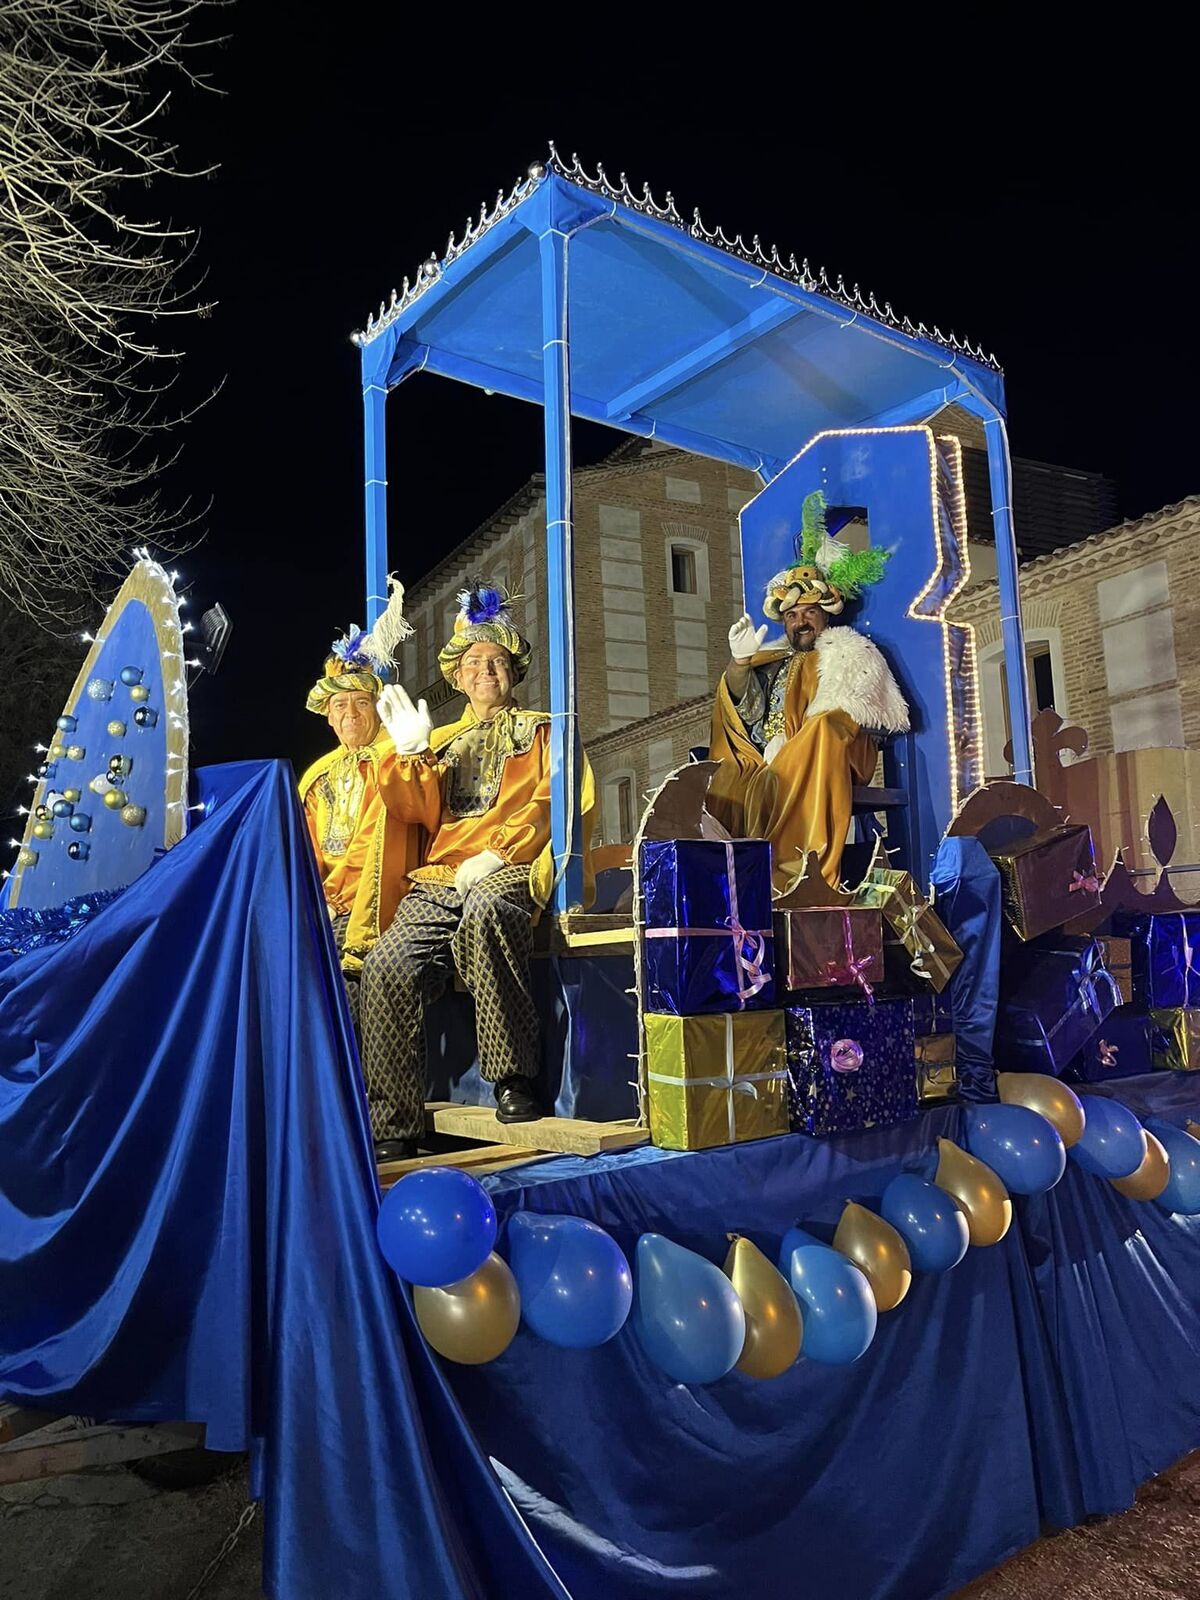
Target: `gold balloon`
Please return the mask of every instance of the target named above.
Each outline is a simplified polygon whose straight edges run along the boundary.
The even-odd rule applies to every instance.
[[[833,1247],[860,1268],[869,1281],[879,1312],[886,1312],[897,1307],[907,1294],[912,1282],[911,1262],[906,1244],[896,1229],[878,1215],[853,1202],[847,1202],[833,1238]]]
[[[1155,1199],[1165,1190],[1170,1178],[1169,1157],[1162,1143],[1149,1131],[1145,1130],[1146,1154],[1138,1168],[1131,1174],[1123,1178],[1110,1180],[1114,1188],[1123,1195],[1134,1200],[1147,1201]]]
[[[751,1377],[765,1379],[777,1377],[793,1365],[799,1356],[803,1330],[797,1299],[789,1284],[770,1261],[747,1239],[735,1235],[722,1268],[743,1304],[746,1324],[745,1342],[736,1367]]]
[[[1045,1073],[1009,1073],[997,1074],[998,1096],[1003,1103],[1022,1105],[1039,1113],[1057,1129],[1065,1146],[1069,1147],[1078,1141],[1084,1130],[1086,1115],[1079,1097],[1066,1085]]]
[[[416,1318],[428,1343],[443,1357],[462,1364],[483,1364],[496,1358],[508,1347],[517,1331],[520,1319],[520,1296],[515,1279],[505,1261],[493,1251],[479,1269],[463,1281],[437,1288],[414,1286],[413,1295]]]
[[[997,1243],[1006,1235],[1012,1219],[1012,1205],[1004,1184],[991,1168],[947,1139],[938,1138],[939,1159],[934,1184],[953,1197],[967,1216],[970,1244],[981,1248]]]
[[[1185,1131],[1193,1137],[1200,1139],[1200,1123],[1190,1120],[1185,1124]]]

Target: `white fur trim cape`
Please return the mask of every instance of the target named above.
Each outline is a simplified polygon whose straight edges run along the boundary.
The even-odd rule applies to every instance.
[[[894,733],[907,731],[910,725],[908,707],[882,654],[871,640],[849,625],[829,626],[819,634],[814,646],[818,656],[818,689],[806,710],[806,719],[835,709],[847,713],[862,729]]]

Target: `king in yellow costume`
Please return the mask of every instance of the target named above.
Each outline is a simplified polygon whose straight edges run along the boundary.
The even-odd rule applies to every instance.
[[[767,624],[757,628],[747,613],[729,630],[731,660],[717,688],[709,754],[722,764],[708,795],[712,811],[736,836],[766,838],[772,843],[776,884],[782,888],[808,851],[816,853],[824,879],[836,886],[850,822],[853,784],[871,778],[878,748],[873,734],[906,731],[908,709],[884,658],[871,641],[848,625],[830,626],[830,618],[841,615],[846,601],[882,575],[886,551],[853,551],[824,533],[824,498],[818,491],[805,500],[800,562],[778,573],[769,583],[762,611],[769,621],[784,625],[787,641],[764,650]]]
[[[411,1151],[423,1130],[426,1089],[423,1011],[457,971],[474,997],[480,1073],[495,1086],[497,1114],[502,1121],[521,1121],[542,1115],[531,1086],[539,1068],[539,1023],[528,985],[534,920],[551,895],[554,871],[550,850],[550,720],[547,714],[517,707],[512,692],[527,673],[532,648],[512,624],[506,596],[479,582],[463,594],[453,636],[438,657],[443,675],[467,697],[467,708],[458,722],[435,731],[423,700],[414,705],[401,688],[384,689],[378,709],[396,752],[380,771],[380,794],[390,816],[428,835],[424,863],[410,872],[412,888],[363,962],[360,1012],[363,1060],[378,1152],[389,1154]],[[584,839],[589,837],[594,788],[585,762],[583,777]]]

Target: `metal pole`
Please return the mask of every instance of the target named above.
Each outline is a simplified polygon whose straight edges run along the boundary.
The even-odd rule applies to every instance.
[[[583,880],[581,797],[582,759],[579,741],[574,629],[574,591],[567,265],[568,236],[554,227],[552,209],[546,230],[539,237],[542,301],[546,508],[547,604],[549,627],[549,695],[551,719],[551,835],[556,874],[552,908],[559,913],[582,906]]]
[[[1006,675],[1006,686],[1015,781],[1032,786],[1034,780],[1030,706],[1026,670],[1023,625],[1020,605],[1018,559],[1012,516],[1012,475],[1005,422],[1002,416],[994,411],[983,417],[988,460]]]
[[[385,428],[386,388],[364,372],[363,402],[364,416],[365,517],[365,577],[366,583],[365,628],[371,629],[386,606],[388,562],[386,433]]]

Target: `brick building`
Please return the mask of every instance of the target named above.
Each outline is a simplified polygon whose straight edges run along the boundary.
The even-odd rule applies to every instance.
[[[582,738],[596,773],[600,801],[596,843],[615,843],[633,837],[645,794],[695,746],[707,744],[713,687],[727,660],[727,629],[743,605],[737,512],[761,487],[751,472],[641,440],[630,440],[600,464],[574,473],[577,665]],[[499,581],[523,597],[514,613],[535,644],[534,662],[521,699],[529,707],[548,708],[544,482],[538,474],[407,593],[406,608],[416,633],[402,648],[400,664],[404,684],[427,698],[438,722],[451,721],[462,701],[439,676],[436,657],[457,612],[456,593],[475,574]],[[1040,553],[1093,534],[1112,520],[1113,487],[1098,475],[1014,460],[1014,511],[1022,553],[1053,562]],[[989,605],[995,608],[995,568],[981,424],[953,408],[937,419],[938,432],[954,432],[962,441],[975,582],[955,614],[981,622],[986,687],[1003,667],[991,651]],[[990,743],[1004,744],[1002,713],[993,711],[988,725]]]
[[[1032,711],[1052,707],[1064,720],[1087,730],[1093,755],[1158,747],[1200,747],[1200,495],[1024,562],[1019,570]],[[1007,771],[1002,754],[1008,735],[998,593],[994,580],[971,585],[953,608],[952,619],[975,624],[984,730],[986,771],[993,775]]]

